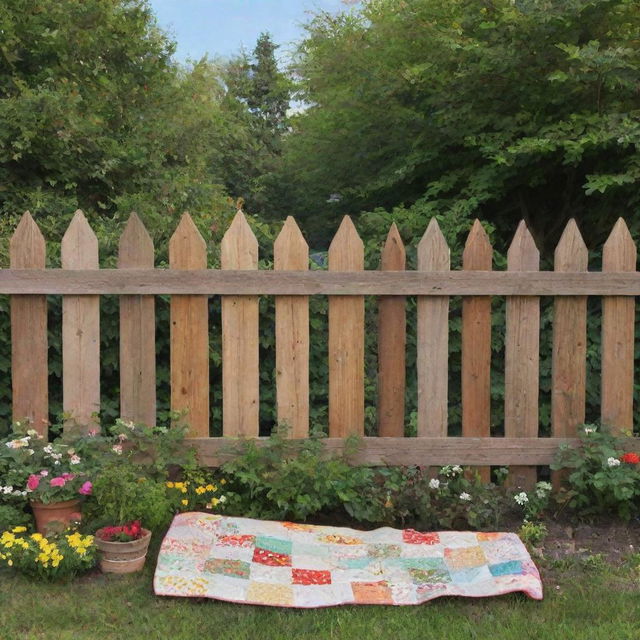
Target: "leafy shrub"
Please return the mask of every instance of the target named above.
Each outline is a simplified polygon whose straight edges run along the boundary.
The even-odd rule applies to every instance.
[[[547,527],[542,523],[536,523],[526,520],[525,520],[519,530],[518,534],[524,544],[530,547],[537,547],[541,545],[547,537],[548,533]]]
[[[25,512],[22,508],[7,504],[0,504],[0,531],[10,530],[17,526],[25,526],[30,529],[33,520],[31,516]]]

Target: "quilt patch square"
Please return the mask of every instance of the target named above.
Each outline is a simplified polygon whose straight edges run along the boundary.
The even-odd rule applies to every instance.
[[[502,563],[499,564],[489,565],[489,570],[493,576],[516,575],[524,574],[522,562],[518,561],[510,561]]]
[[[391,589],[386,581],[380,581],[378,582],[351,582],[355,603],[379,604],[393,604]]]
[[[213,574],[217,574],[244,579],[248,579],[250,571],[250,563],[238,560],[217,558],[210,558],[204,562],[204,572]]]
[[[299,585],[322,585],[331,584],[331,572],[327,570],[320,570],[300,569],[292,568],[292,584]]]
[[[481,547],[476,546],[475,547],[449,548],[445,549],[444,554],[444,558],[446,563],[449,568],[454,570],[470,568],[480,566],[488,562]]]
[[[434,532],[430,533],[422,533],[411,529],[407,529],[402,531],[403,542],[408,544],[423,545],[433,545],[441,543],[439,534]]]
[[[257,536],[255,539],[255,545],[256,547],[282,555],[291,555],[292,549],[292,544],[291,540],[283,539],[267,536]]]
[[[290,555],[278,553],[258,547],[257,546],[254,550],[252,561],[256,563],[271,566],[291,566],[292,560]]]
[[[287,585],[256,582],[251,582],[247,591],[247,599],[255,604],[286,606],[293,606],[293,592],[291,586]]]

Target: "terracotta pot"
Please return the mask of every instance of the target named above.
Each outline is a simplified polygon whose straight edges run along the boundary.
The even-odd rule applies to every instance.
[[[33,501],[30,503],[36,522],[36,530],[45,536],[49,529],[64,529],[74,520],[79,519],[80,507],[80,499],[72,499],[70,500],[47,504]]]
[[[127,542],[107,541],[103,540],[100,536],[102,529],[98,530],[95,535],[94,542],[99,551],[99,557],[100,567],[103,572],[114,573],[129,573],[138,571],[142,569],[144,565],[149,544],[151,537],[151,531],[142,528],[144,534],[141,538]]]

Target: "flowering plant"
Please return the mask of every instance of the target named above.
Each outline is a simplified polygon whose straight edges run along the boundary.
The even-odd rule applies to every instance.
[[[28,535],[26,527],[20,526],[3,532],[0,536],[0,566],[4,565],[29,576],[54,580],[72,576],[93,567],[96,559],[96,552],[93,536],[84,536],[77,532],[71,532],[47,538],[38,533]]]
[[[102,540],[112,542],[128,542],[142,538],[146,532],[142,528],[139,520],[136,520],[120,526],[110,526],[104,527],[98,531],[96,535]]]

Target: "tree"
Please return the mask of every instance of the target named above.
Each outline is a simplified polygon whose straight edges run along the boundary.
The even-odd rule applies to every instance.
[[[360,10],[335,16],[320,12],[307,26],[307,36],[298,50],[295,71],[307,110],[292,120],[293,133],[287,139],[283,175],[293,178],[291,208],[307,212],[323,226],[332,215],[417,202],[430,215],[448,212],[487,219],[509,235],[520,218],[525,218],[548,256],[568,218],[577,217],[591,244],[600,244],[617,216],[623,214],[637,227],[640,223],[638,192],[639,171],[640,5],[629,0],[568,0],[559,4],[536,0],[499,0],[481,3],[458,0],[444,3],[433,0],[367,0]]]

